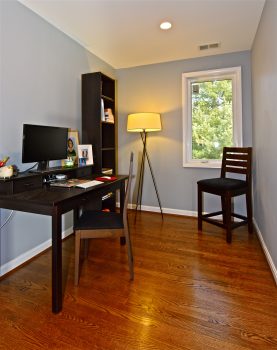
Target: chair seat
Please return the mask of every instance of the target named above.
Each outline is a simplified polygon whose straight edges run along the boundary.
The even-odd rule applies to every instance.
[[[198,185],[208,187],[212,190],[226,191],[233,190],[239,190],[244,188],[248,186],[247,185],[246,181],[230,178],[213,178],[209,179],[206,179],[198,181]]]
[[[73,229],[77,230],[81,230],[86,229],[86,230],[109,229],[121,229],[124,227],[123,222],[122,216],[118,213],[114,212],[90,211],[85,211],[78,220],[77,219]]]

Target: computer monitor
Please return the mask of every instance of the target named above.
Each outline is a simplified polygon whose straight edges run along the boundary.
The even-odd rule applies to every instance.
[[[27,163],[38,162],[37,171],[41,172],[48,168],[48,162],[51,160],[59,160],[67,158],[67,150],[68,128],[62,127],[49,126],[41,125],[23,124],[22,152],[22,163]]]

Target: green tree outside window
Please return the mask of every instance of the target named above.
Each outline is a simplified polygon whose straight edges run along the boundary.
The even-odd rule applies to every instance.
[[[224,146],[233,146],[233,133],[232,88],[232,79],[227,79],[225,80],[219,80],[199,82],[195,82],[191,84],[192,100],[192,159],[205,159],[209,160],[216,159],[221,159],[222,155],[222,150]]]

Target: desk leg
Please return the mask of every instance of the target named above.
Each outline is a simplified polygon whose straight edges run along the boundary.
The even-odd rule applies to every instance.
[[[123,211],[125,195],[125,181],[121,181],[120,190],[120,214],[123,215]],[[125,237],[120,237],[120,245],[124,245],[126,244],[126,240]]]
[[[57,313],[61,311],[62,307],[62,251],[61,228],[61,215],[57,207],[54,207],[52,217],[52,312]]]

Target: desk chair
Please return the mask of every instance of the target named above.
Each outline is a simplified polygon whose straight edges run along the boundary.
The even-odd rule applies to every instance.
[[[75,285],[78,285],[79,281],[79,272],[80,250],[80,242],[84,239],[116,237],[117,236],[124,237],[126,241],[130,275],[130,279],[133,280],[134,276],[133,257],[128,224],[127,210],[132,176],[133,162],[133,153],[131,153],[130,159],[129,174],[126,187],[123,211],[123,216],[119,213],[115,212],[91,211],[85,211],[77,221],[74,226],[75,232]],[[86,256],[88,250],[86,248]]]
[[[253,233],[252,208],[252,183],[251,176],[252,148],[250,147],[245,148],[233,147],[224,147],[221,172],[221,178],[204,179],[197,182],[198,186],[198,230],[202,231],[202,221],[217,225],[226,229],[226,241],[231,244],[232,238],[231,230],[241,225],[248,224],[248,229],[249,233]],[[207,214],[202,214],[203,202],[203,192],[210,193],[221,197],[222,210],[220,211]],[[232,198],[244,194],[245,194],[246,198],[247,216],[245,216],[232,212]],[[233,173],[245,175],[245,179],[243,180],[226,177],[226,173]],[[224,217],[222,222],[209,218],[220,214]],[[235,217],[242,220],[239,222],[234,222],[231,217]]]

